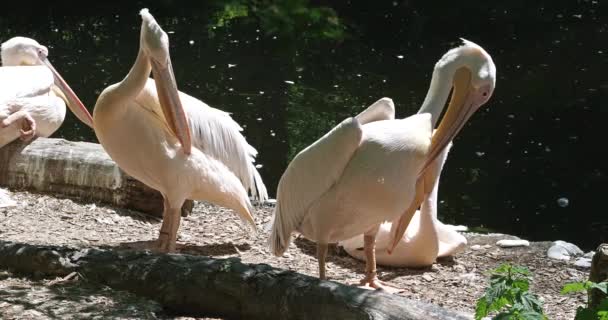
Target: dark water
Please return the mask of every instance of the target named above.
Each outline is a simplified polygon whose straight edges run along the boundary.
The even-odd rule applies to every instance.
[[[215,107],[232,112],[235,119],[244,126],[247,140],[260,151],[261,174],[272,192],[291,157],[347,116],[352,116],[382,96],[394,98],[400,118],[416,112],[426,93],[433,65],[446,50],[458,44],[459,36],[481,44],[493,57],[498,69],[497,89],[489,104],[475,115],[456,140],[442,177],[440,215],[445,222],[485,227],[535,240],[569,240],[589,249],[608,240],[608,211],[602,197],[607,196],[606,129],[608,117],[608,40],[608,1],[479,1],[453,2],[450,7],[433,6],[427,1],[276,1],[234,1],[179,1],[109,1],[75,7],[69,2],[48,1],[44,4],[11,4],[0,13],[0,42],[18,34],[31,37],[50,47],[50,59],[91,110],[100,91],[125,76],[137,53],[140,22],[137,11],[146,5],[170,35],[172,59],[179,87]],[[94,133],[70,115],[56,136],[74,140],[95,141]]]

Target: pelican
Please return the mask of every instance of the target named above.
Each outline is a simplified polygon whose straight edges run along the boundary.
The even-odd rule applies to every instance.
[[[395,247],[392,254],[388,254],[387,248],[391,239],[391,222],[382,223],[376,236],[376,264],[398,267],[424,267],[432,265],[438,257],[446,257],[462,252],[467,244],[467,239],[451,228],[437,220],[437,201],[439,177],[452,144],[448,145],[429,167],[429,173],[434,180],[432,191],[422,203],[419,210],[414,215],[408,227],[405,235]],[[353,238],[339,242],[348,254],[360,260],[366,261],[363,251],[364,241],[362,234]]]
[[[48,137],[60,127],[65,117],[66,111],[66,104],[79,119],[92,128],[92,117],[80,100],[48,60],[48,49],[32,39],[23,37],[14,37],[1,44],[2,67],[0,69],[0,148],[14,140],[20,138],[25,141],[31,140],[35,136]]]
[[[402,119],[394,120],[394,106],[391,99],[383,98],[355,117],[346,119],[324,136],[295,156],[280,179],[274,216],[269,243],[271,252],[280,257],[287,249],[294,231],[317,243],[317,255],[319,266],[319,277],[325,280],[325,261],[328,244],[348,239],[364,233],[364,250],[366,258],[366,275],[360,284],[374,288],[392,289],[378,280],[376,272],[375,238],[382,221],[392,221],[391,240],[387,248],[390,253],[403,235],[418,205],[432,190],[432,174],[428,174],[429,166],[461,129],[472,114],[490,98],[495,86],[496,70],[490,55],[481,47],[469,41],[463,40],[463,45],[448,51],[435,66],[429,90],[418,114]],[[453,86],[453,91],[447,110],[434,135],[433,130]]]
[[[241,128],[227,113],[210,107],[199,100],[177,90],[169,53],[169,38],[146,8],[139,11],[142,18],[139,52],[132,68],[123,80],[106,88],[100,95],[94,108],[93,119],[96,136],[108,154],[124,171],[161,193],[164,199],[163,221],[155,250],[166,252],[174,251],[180,220],[180,212],[183,202],[187,199],[208,201],[235,210],[241,219],[255,228],[248,192],[262,201],[267,199],[266,189],[253,163],[256,151],[240,133]],[[152,70],[155,80],[148,79]]]

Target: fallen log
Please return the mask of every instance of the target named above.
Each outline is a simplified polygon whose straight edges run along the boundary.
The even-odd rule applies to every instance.
[[[174,313],[186,316],[208,316],[232,319],[448,319],[470,319],[471,317],[432,305],[377,291],[366,290],[319,279],[294,272],[277,269],[264,264],[243,264],[238,258],[221,259],[179,254],[155,254],[144,251],[81,249],[57,246],[40,246],[0,241],[0,267],[19,273],[33,274],[39,276],[65,276],[75,271],[88,281],[98,282],[119,290],[126,290],[155,300]]]
[[[598,283],[608,281],[608,244],[602,244],[598,246],[598,247],[593,257],[592,262],[589,278],[589,280]],[[588,292],[589,302],[589,307],[594,308],[598,307],[603,299],[607,298],[607,295],[597,289],[593,289]]]
[[[0,186],[16,189],[24,189],[88,201],[100,202],[135,210],[162,218],[163,206],[163,200],[161,194],[124,173],[107,154],[99,144],[84,142],[73,142],[62,139],[44,138],[38,138],[30,144],[26,144],[16,141],[0,149]],[[191,212],[193,204],[191,200],[184,204],[183,212]]]

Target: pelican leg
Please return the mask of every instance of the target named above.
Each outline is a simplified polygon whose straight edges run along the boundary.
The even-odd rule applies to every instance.
[[[399,293],[404,291],[404,290],[391,286],[381,281],[377,277],[376,263],[375,250],[375,240],[379,225],[370,232],[364,234],[364,250],[366,257],[366,273],[365,278],[361,280],[360,285],[365,288],[373,288],[379,290],[383,290],[389,293]]]
[[[165,198],[164,205],[163,220],[159,235],[158,242],[158,249],[160,252],[167,253],[174,252],[176,247],[177,233],[180,224],[181,216],[181,205],[173,207]]]
[[[21,132],[21,140],[26,142],[30,140],[35,136],[36,130],[36,123],[29,113],[22,110],[14,113],[10,115],[0,122],[0,128],[4,128],[9,126],[18,121],[22,121],[20,132]]]
[[[325,262],[327,254],[328,248],[328,244],[326,243],[318,243],[317,246],[317,256],[319,267],[319,277],[322,281],[326,279],[326,273]]]

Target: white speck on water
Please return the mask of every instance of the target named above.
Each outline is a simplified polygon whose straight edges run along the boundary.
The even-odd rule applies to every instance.
[[[402,55],[397,55],[396,57],[399,59],[403,59],[405,57]]]
[[[361,77],[363,75],[359,74],[356,74],[357,77]]]
[[[340,86],[338,85],[333,85],[334,88],[338,88]]]
[[[557,203],[560,207],[564,208],[568,206],[569,205],[569,201],[568,198],[562,197],[561,197],[557,199]]]
[[[295,84],[295,82],[293,81],[287,80],[283,81],[288,84]]]
[[[264,94],[264,91],[259,91],[259,94],[262,95]]]
[[[215,69],[216,67],[216,65],[212,65],[211,64],[210,69]]]
[[[192,45],[196,42],[194,40],[190,40],[189,43],[191,45]]]
[[[237,64],[230,64],[229,62],[228,67],[228,68],[232,68],[237,66]]]
[[[264,166],[261,164],[257,164],[254,166],[258,169],[262,168]]]
[[[233,88],[229,88],[228,91],[232,91],[231,92],[235,90]]]
[[[481,156],[485,155],[485,152],[479,151],[475,152],[475,154],[479,157],[483,157]]]
[[[384,79],[383,78],[382,82],[385,83],[388,81]]]
[[[256,120],[259,122],[261,122],[263,120],[262,117],[258,117]]]

